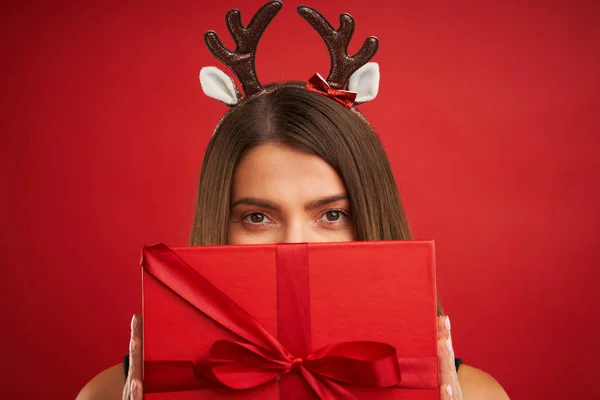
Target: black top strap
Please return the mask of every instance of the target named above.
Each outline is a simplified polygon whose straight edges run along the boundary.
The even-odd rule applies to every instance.
[[[457,372],[459,368],[463,363],[462,359],[458,358],[455,358],[455,365]]]

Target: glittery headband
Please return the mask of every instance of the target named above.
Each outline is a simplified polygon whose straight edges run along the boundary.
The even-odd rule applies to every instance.
[[[378,39],[372,36],[368,37],[359,51],[353,56],[348,55],[348,46],[354,31],[354,19],[347,13],[340,14],[340,25],[337,30],[318,12],[310,7],[298,6],[297,11],[319,34],[326,43],[330,56],[330,71],[326,80],[318,73],[310,78],[304,88],[324,95],[351,109],[356,104],[368,102],[376,97],[379,86],[379,65],[369,61],[376,53],[378,46]],[[259,9],[247,26],[242,26],[240,10],[232,9],[226,15],[226,24],[237,47],[232,51],[226,48],[214,31],[207,31],[204,37],[205,43],[212,54],[226,65],[237,76],[241,83],[244,97],[253,97],[267,92],[259,82],[255,68],[255,56],[258,43],[262,35],[269,24],[282,8],[282,1],[270,1]],[[200,81],[205,94],[232,107],[238,104],[242,97],[232,78],[216,67],[201,68]]]

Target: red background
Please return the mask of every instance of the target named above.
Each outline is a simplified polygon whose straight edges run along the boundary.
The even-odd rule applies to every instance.
[[[466,362],[492,373],[515,399],[560,398],[592,399],[597,392],[599,253],[595,234],[600,223],[598,185],[600,128],[598,67],[600,59],[597,2],[435,2],[311,1],[305,3],[317,7],[337,25],[337,13],[347,11],[358,19],[352,50],[356,50],[368,34],[378,35],[382,43],[376,59],[382,67],[380,97],[361,107],[380,135],[389,154],[416,238],[436,238],[439,282],[447,313],[452,317],[456,351]],[[159,241],[178,246],[187,243],[203,153],[215,125],[226,107],[202,95],[197,76],[201,66],[218,64],[203,46],[202,32],[213,28],[231,45],[223,20],[226,9],[238,5],[246,18],[263,2],[226,0],[207,7],[204,1],[20,2],[4,3],[1,10],[2,70],[1,152],[3,226],[2,254],[0,398],[72,398],[92,375],[118,362],[127,351],[130,315],[140,309],[140,246]],[[315,71],[328,72],[328,55],[317,34],[294,11],[297,1],[286,1],[283,10],[266,32],[258,52],[257,66],[261,80],[308,79]]]

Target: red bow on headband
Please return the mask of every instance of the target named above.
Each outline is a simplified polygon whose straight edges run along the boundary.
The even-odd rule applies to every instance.
[[[355,92],[331,88],[325,79],[318,73],[317,73],[310,78],[305,87],[307,89],[317,93],[323,94],[339,103],[348,108],[352,107],[356,99],[357,93]]]

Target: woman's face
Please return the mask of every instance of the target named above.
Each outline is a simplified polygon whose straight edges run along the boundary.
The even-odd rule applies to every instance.
[[[238,164],[233,179],[228,237],[228,244],[252,244],[306,242],[329,242],[350,241],[354,239],[354,233],[349,201],[344,183],[334,169],[322,159],[306,152],[279,144],[269,143],[254,148],[243,157]]]

